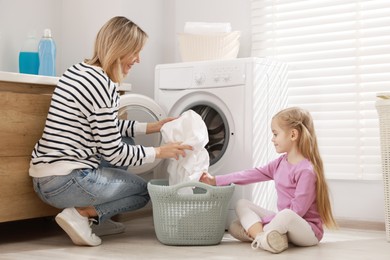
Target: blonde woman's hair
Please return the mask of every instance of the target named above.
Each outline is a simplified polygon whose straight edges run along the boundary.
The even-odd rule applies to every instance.
[[[324,174],[323,162],[320,155],[316,135],[312,118],[308,111],[298,107],[292,107],[280,111],[273,117],[279,124],[283,130],[287,130],[296,129],[298,132],[298,149],[304,157],[308,159],[312,164],[317,177],[316,188],[316,193],[317,197],[316,200],[319,213],[325,225],[329,228],[338,227],[333,217],[331,204],[330,202],[328,188]]]
[[[141,50],[146,42],[148,35],[137,25],[127,18],[122,16],[112,17],[108,22],[107,21],[99,31],[96,37],[93,55],[91,59],[84,60],[87,64],[101,67],[112,81],[117,82],[121,82],[123,78],[121,63],[121,59],[128,55],[137,55]]]

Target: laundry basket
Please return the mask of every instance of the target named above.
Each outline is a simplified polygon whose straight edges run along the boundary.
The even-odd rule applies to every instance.
[[[237,58],[240,46],[240,40],[241,31],[232,31],[234,32],[223,33],[219,33],[208,35],[192,34],[182,33],[178,35],[179,43],[179,48],[182,59],[185,62],[208,60],[221,60],[232,59]]]
[[[384,188],[385,206],[385,221],[386,233],[387,241],[390,242],[390,92],[386,93],[378,93],[377,96],[376,107],[379,117],[381,152],[382,171],[383,177]]]
[[[153,217],[156,235],[160,242],[167,245],[214,245],[220,243],[224,234],[229,202],[233,194],[235,185],[217,187],[198,182],[190,182],[169,186],[168,180],[162,179],[153,179],[148,184],[148,188],[152,203],[153,211]],[[193,192],[189,193],[181,193],[182,189],[195,188]]]

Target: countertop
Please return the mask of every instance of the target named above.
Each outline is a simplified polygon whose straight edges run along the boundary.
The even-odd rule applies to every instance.
[[[44,76],[19,73],[0,71],[0,81],[6,82],[25,83],[41,85],[56,85],[59,79],[59,77]],[[131,91],[131,84],[127,83],[122,83],[119,87],[119,91],[127,91],[125,92]]]
[[[0,71],[0,81],[10,82],[25,83],[35,84],[46,85],[56,85],[59,79],[58,77],[51,77],[47,76],[35,75],[19,73],[8,72]]]

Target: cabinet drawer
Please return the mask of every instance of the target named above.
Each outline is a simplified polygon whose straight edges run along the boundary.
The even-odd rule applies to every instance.
[[[0,185],[1,189],[0,204],[0,222],[48,216],[52,216],[59,212],[59,210],[48,205],[41,201],[34,191],[32,184],[32,179],[28,174],[30,160],[30,156],[23,157],[0,157]]]
[[[0,92],[0,104],[1,108],[0,113],[0,156],[30,156],[34,146],[41,136],[42,134],[51,99],[51,95],[43,94],[31,94],[7,92]]]

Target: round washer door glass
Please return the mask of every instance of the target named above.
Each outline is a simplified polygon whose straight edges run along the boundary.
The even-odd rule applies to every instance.
[[[199,114],[205,123],[208,132],[209,140],[205,147],[208,152],[210,161],[210,167],[214,164],[219,161],[224,154],[227,148],[229,140],[229,136],[230,132],[228,123],[226,118],[223,113],[221,113],[219,109],[210,104],[199,104],[188,108]]]
[[[208,133],[209,141],[205,147],[209,155],[210,166],[209,170],[214,171],[222,167],[226,158],[226,154],[229,154],[234,147],[235,137],[235,131],[233,118],[231,113],[225,102],[220,98],[214,94],[203,91],[196,91],[184,95],[174,103],[169,112],[170,116],[178,116],[190,109],[199,114],[205,123]]]
[[[125,94],[120,97],[120,106],[118,114],[120,120],[133,120],[141,122],[153,122],[158,121],[166,117],[166,116],[161,107],[152,99],[146,96],[137,94]],[[134,138],[135,144],[142,145],[146,147],[156,147],[161,146],[162,138],[160,133],[155,133],[153,134],[143,135],[139,135]],[[127,169],[132,173],[137,174],[145,174],[149,173],[159,164],[161,160],[157,159],[153,163],[149,163],[139,166],[131,166]]]

